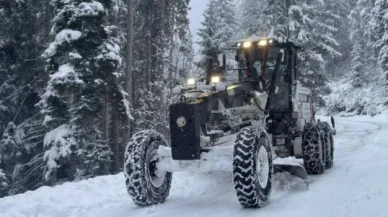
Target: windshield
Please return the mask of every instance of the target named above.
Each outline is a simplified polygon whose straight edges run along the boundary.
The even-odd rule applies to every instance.
[[[270,47],[265,48],[255,47],[249,49],[245,49],[241,51],[240,57],[242,57],[240,63],[240,67],[245,69],[249,72],[249,76],[254,78],[258,77],[262,74],[265,80],[268,87],[273,83],[275,87],[274,93],[272,93],[272,100],[270,108],[274,110],[286,110],[290,109],[289,97],[290,93],[289,84],[285,80],[286,72],[286,65],[279,64],[279,70],[275,79],[275,81],[273,77],[275,69],[276,63],[280,50],[281,49],[277,47]],[[262,73],[262,67],[266,57],[264,73]],[[267,48],[267,57],[264,56]]]
[[[240,64],[240,68],[247,68],[247,69],[249,73],[252,77],[256,77],[260,76],[261,73],[262,75],[262,67],[265,51],[266,48],[254,47],[253,48],[241,50],[243,51],[240,54],[241,59]],[[265,70],[264,69],[263,75],[267,82],[270,82],[272,79],[273,72],[275,68],[276,63],[278,54],[279,54],[280,48],[274,47],[267,47],[268,51]]]

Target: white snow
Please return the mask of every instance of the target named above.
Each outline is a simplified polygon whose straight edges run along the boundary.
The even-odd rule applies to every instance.
[[[232,175],[228,172],[215,172],[203,174],[191,173],[174,173],[170,196],[164,204],[143,208],[135,206],[126,192],[124,177],[122,173],[114,176],[105,176],[74,183],[68,183],[54,187],[44,187],[32,192],[0,199],[1,217],[127,217],[168,217],[175,216],[184,217],[188,216],[227,217],[245,216],[250,217],[348,217],[388,217],[388,144],[386,138],[388,130],[388,115],[375,117],[358,117],[336,118],[337,129],[338,133],[335,137],[335,163],[333,168],[318,176],[309,176],[309,189],[303,188],[300,180],[285,173],[276,175],[272,197],[269,205],[261,209],[242,209],[236,198],[232,183]],[[319,118],[329,120],[325,116]]]
[[[75,59],[82,59],[82,56],[77,52],[70,52],[69,55],[70,58]]]
[[[43,158],[46,163],[47,167],[47,171],[45,173],[45,179],[48,180],[51,174],[51,172],[57,168],[57,164],[55,161],[59,159],[60,157],[64,157],[68,156],[71,152],[71,146],[75,144],[75,140],[71,136],[72,131],[68,125],[64,124],[49,132],[45,135],[44,140],[44,146],[51,147],[44,154]]]
[[[56,73],[50,76],[52,80],[56,82],[56,84],[63,84],[74,83],[81,84],[84,82],[78,78],[78,74],[75,71],[73,67],[69,64],[63,64],[65,65],[61,65]]]
[[[388,13],[385,13],[383,17],[384,19],[388,20]]]
[[[102,50],[102,54],[98,55],[97,58],[98,59],[106,59],[110,60],[115,61],[120,65],[122,64],[122,59],[120,55],[120,46],[115,43],[104,43]]]
[[[69,22],[70,23],[77,19],[75,18],[87,16],[91,17],[94,16],[98,16],[103,13],[105,12],[104,9],[103,5],[101,3],[94,1],[90,2],[82,2],[74,11],[74,13],[72,17]]]
[[[66,143],[66,137],[69,133],[70,131],[69,126],[64,124],[53,130],[47,133],[44,138],[44,144],[45,146],[49,146],[52,143]]]
[[[45,57],[47,57],[53,55],[56,51],[57,47],[61,45],[65,42],[69,42],[77,40],[82,36],[82,33],[79,31],[69,29],[65,29],[61,31],[56,35],[54,42],[51,43],[48,49],[47,48],[43,55]]]

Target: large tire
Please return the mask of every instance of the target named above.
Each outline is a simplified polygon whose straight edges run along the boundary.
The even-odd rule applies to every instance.
[[[325,161],[325,165],[326,169],[329,169],[333,167],[334,155],[334,141],[330,126],[328,123],[324,122],[320,122],[319,126],[322,132],[325,149],[325,156],[326,160]]]
[[[158,159],[157,152],[159,146],[166,146],[166,143],[162,135],[154,131],[141,131],[135,134],[134,134],[126,148],[125,154],[124,173],[126,180],[126,184],[127,190],[136,205],[141,206],[148,206],[163,203],[168,196],[171,185],[172,173],[168,172],[158,171],[156,165]]]
[[[234,148],[233,161],[233,177],[234,187],[239,201],[242,206],[246,208],[260,208],[266,205],[269,201],[271,193],[272,187],[273,166],[270,140],[264,129],[248,128],[244,128],[237,134]]]
[[[305,168],[307,173],[312,175],[316,175],[324,173],[325,169],[325,150],[323,142],[322,134],[318,124],[314,123],[307,123],[304,128],[302,143],[303,159]]]

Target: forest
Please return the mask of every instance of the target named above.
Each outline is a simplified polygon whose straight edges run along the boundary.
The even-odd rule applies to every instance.
[[[191,33],[189,15],[191,0],[0,0],[0,198],[39,188],[104,175],[121,173],[123,169],[124,149],[132,134],[140,129],[153,129],[169,137],[168,106],[176,100],[171,91],[176,84],[184,83],[188,77],[200,78],[211,59],[225,52],[228,57],[228,66],[233,67],[233,54],[226,49],[236,41],[254,36],[296,41],[305,50],[298,55],[299,69],[302,83],[313,90],[317,110],[323,114],[375,115],[388,108],[388,0],[209,0],[203,17],[202,28]],[[195,43],[201,48],[197,52],[194,48]],[[194,40],[194,35],[198,35],[201,40]]]

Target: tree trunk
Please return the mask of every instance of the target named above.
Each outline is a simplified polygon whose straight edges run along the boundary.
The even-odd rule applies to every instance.
[[[127,0],[128,13],[127,32],[127,47],[126,56],[127,54],[126,63],[126,71],[125,90],[127,93],[127,100],[129,104],[130,108],[130,113],[131,113],[133,117],[135,117],[134,112],[134,105],[133,107],[134,99],[134,91],[133,86],[134,88],[133,79],[133,34],[134,12],[134,0]],[[128,135],[126,135],[124,140],[126,144],[129,140],[133,131],[133,126],[134,120],[129,120],[129,130]]]
[[[174,6],[175,6],[172,2],[171,4],[171,8],[172,6],[171,13],[171,18],[170,23],[173,27],[172,28],[172,32],[170,38],[170,44],[169,61],[168,80],[167,82],[170,83],[170,88],[173,88],[175,84],[175,76],[174,79],[172,74],[173,72],[173,55],[175,47],[174,40],[175,19],[175,13]],[[175,70],[177,70],[176,68]]]
[[[123,164],[123,155],[124,155],[121,150],[120,140],[119,117],[119,111],[117,101],[114,97],[112,101],[111,99],[112,117],[112,122],[110,132],[110,142],[113,155],[113,160],[111,168],[111,172],[114,174],[119,172],[121,167]],[[127,139],[126,135],[124,135],[124,139]],[[125,141],[123,145],[126,144]]]
[[[51,24],[51,21],[53,17],[52,10],[52,6],[50,5],[50,1],[46,0],[45,7],[45,21],[44,25],[45,43],[49,43],[50,39]]]
[[[159,35],[160,33],[160,40],[158,41],[158,45],[160,48],[159,52],[158,65],[158,73],[162,74],[161,75],[161,77],[163,77],[164,69],[164,58],[165,44],[166,44],[164,40],[165,34],[165,16],[166,4],[166,0],[159,0],[159,6],[160,16],[159,20],[160,30]]]

